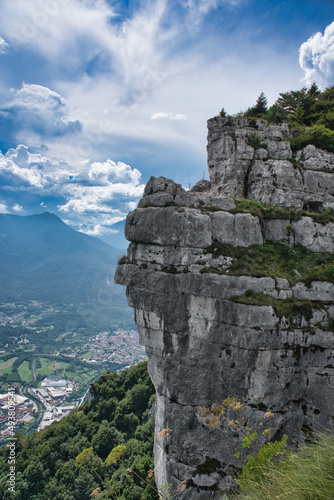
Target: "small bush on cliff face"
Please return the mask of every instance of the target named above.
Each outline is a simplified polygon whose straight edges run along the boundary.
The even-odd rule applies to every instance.
[[[261,141],[260,136],[256,133],[254,132],[253,134],[252,132],[248,138],[248,144],[256,149],[266,148],[267,146],[267,144],[265,143],[261,143]]]
[[[327,434],[323,433],[317,436],[312,444],[305,445],[296,452],[287,449],[287,435],[283,436],[281,440],[271,441],[271,434],[275,427],[275,414],[271,411],[267,411],[263,417],[263,422],[259,422],[255,427],[250,422],[245,413],[245,406],[235,398],[230,397],[221,404],[210,408],[204,407],[198,407],[199,414],[205,424],[213,431],[220,430],[236,460],[236,469],[238,461],[241,465],[241,471],[236,479],[237,487],[222,494],[221,499],[241,500],[332,500],[334,496],[334,434]],[[240,437],[238,451],[233,449],[232,443],[228,442],[229,436],[227,429]]]
[[[198,407],[199,417],[209,430],[214,431],[219,431],[221,437],[225,442],[233,455],[235,468],[242,471],[236,481],[240,486],[251,478],[252,480],[262,478],[263,474],[259,469],[268,465],[274,460],[282,459],[283,454],[287,452],[286,444],[288,439],[285,434],[281,440],[272,441],[272,437],[276,434],[279,419],[272,411],[261,410],[262,404],[258,403],[257,396],[253,397],[257,404],[249,405],[242,404],[236,397],[230,397],[224,400],[221,404],[209,407]],[[259,411],[263,411],[263,418],[259,420]]]
[[[309,144],[312,144],[317,147],[329,151],[334,152],[334,131],[329,129],[322,124],[316,124],[311,127],[303,130],[291,141],[291,146],[294,151],[300,150]]]
[[[242,489],[246,491],[250,481],[259,481],[265,479],[265,470],[273,462],[281,460],[284,455],[289,454],[286,447],[287,439],[287,435],[284,435],[281,440],[273,442],[270,441],[261,446],[257,453],[254,453],[248,456],[247,462],[244,466],[240,475],[238,478],[238,484]]]
[[[118,265],[122,265],[130,263],[130,261],[127,256],[124,255],[119,259],[118,264]]]

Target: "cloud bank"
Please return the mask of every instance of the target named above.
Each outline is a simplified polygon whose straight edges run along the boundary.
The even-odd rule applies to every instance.
[[[320,31],[314,35],[301,45],[300,49],[299,62],[301,67],[305,73],[304,79],[306,84],[309,85],[314,81],[321,87],[323,88],[334,84],[334,21],[331,24],[327,26],[323,35]]]
[[[142,173],[121,162],[117,163],[109,159],[104,162],[96,162],[88,164],[85,171],[73,171],[68,164],[39,154],[30,153],[28,147],[20,144],[17,148],[11,148],[4,156],[0,151],[0,181],[2,193],[9,193],[12,197],[23,192],[34,197],[35,204],[49,209],[50,200],[57,200],[58,205],[50,208],[61,216],[66,214],[71,223],[75,225],[88,234],[97,235],[115,232],[111,227],[125,218],[127,213],[136,205],[144,190],[144,185],[140,183]],[[22,206],[15,202],[10,210],[5,204],[0,201],[0,213],[13,213],[22,212]],[[49,202],[44,203],[47,198]]]
[[[69,108],[66,102],[60,94],[40,85],[24,83],[20,90],[12,90],[13,96],[11,100],[0,111],[0,120],[6,122],[6,128],[11,127],[16,131],[15,135],[20,140],[36,135],[45,138],[58,137],[79,132],[82,128],[81,124],[78,120],[74,121],[70,121],[68,117]]]
[[[138,88],[147,87],[149,81],[155,78],[156,71],[164,53],[164,45],[175,36],[175,28],[161,28],[168,9],[168,0],[159,0],[139,3],[136,10],[123,19],[121,13],[121,2],[112,7],[104,0],[83,1],[79,0],[50,0],[43,2],[36,0],[25,2],[21,0],[3,0],[0,29],[14,46],[21,48],[26,46],[33,50],[48,63],[50,61],[71,81],[82,78],[83,73],[90,78],[112,73],[115,79],[122,83],[123,93],[120,98],[129,103],[137,98]]]

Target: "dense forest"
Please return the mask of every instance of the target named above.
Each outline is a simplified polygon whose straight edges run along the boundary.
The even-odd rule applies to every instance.
[[[235,115],[237,117],[264,119],[271,123],[276,124],[286,122],[292,131],[293,137],[291,144],[293,150],[299,150],[309,144],[311,144],[328,151],[334,152],[334,85],[321,92],[315,82],[308,88],[304,87],[298,90],[280,93],[278,98],[272,106],[268,108],[268,101],[263,91],[258,98],[256,104],[246,110]],[[220,113],[221,118],[227,116],[224,107]]]
[[[91,385],[91,400],[85,403],[58,422],[54,423],[40,432],[27,436],[17,433],[16,450],[16,482],[15,493],[8,491],[7,476],[9,469],[8,459],[9,449],[4,445],[0,450],[0,499],[41,500],[81,500],[115,498],[122,500],[154,500],[159,498],[154,490],[155,484],[151,471],[153,470],[154,392],[147,370],[147,363],[143,362],[120,372],[107,372]],[[119,461],[113,461],[111,451],[118,447],[123,451]]]

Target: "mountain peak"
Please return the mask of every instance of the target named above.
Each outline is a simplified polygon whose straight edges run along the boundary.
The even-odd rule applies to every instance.
[[[62,222],[62,221],[59,217],[52,213],[46,211],[40,214],[36,214],[33,216],[45,219],[53,220],[57,220]]]

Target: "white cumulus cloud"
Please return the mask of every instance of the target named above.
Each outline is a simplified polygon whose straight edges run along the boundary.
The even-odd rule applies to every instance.
[[[331,24],[327,26],[323,34],[319,32],[312,36],[305,42],[301,45],[300,49],[299,62],[301,67],[305,73],[305,81],[309,86],[314,80],[320,87],[331,86],[334,82],[334,21]]]
[[[94,223],[89,226],[83,225],[80,226],[79,231],[92,236],[100,236],[110,234],[115,234],[119,233],[119,230],[112,228],[112,225],[125,219],[125,216],[121,217],[111,217],[103,219],[98,223]]]
[[[70,176],[70,171],[66,169],[66,165],[62,162],[48,158],[40,154],[31,154],[26,145],[20,145],[15,148],[10,148],[4,156],[0,151],[0,174],[1,184],[11,190],[20,190],[27,189],[33,192],[38,192],[45,189],[52,189]]]
[[[141,175],[141,174],[137,169],[133,169],[128,165],[124,163],[120,162],[116,163],[109,159],[107,161],[102,163],[98,162],[93,163],[90,168],[88,172],[88,177],[92,180],[99,180],[105,183],[116,182],[122,181],[125,182],[130,182],[131,184],[138,185]]]
[[[179,113],[174,115],[171,113],[160,112],[156,112],[151,115],[151,119],[154,120],[161,119],[180,120],[187,120],[187,115],[183,114],[179,114]]]
[[[99,236],[109,234],[115,234],[119,233],[119,231],[114,229],[108,228],[100,224],[97,224],[97,225],[89,227],[90,228],[83,228],[79,229],[79,231],[91,236]]]
[[[69,183],[64,187],[62,192],[68,201],[64,204],[58,207],[61,212],[75,212],[79,214],[116,214],[120,212],[127,213],[127,204],[136,199],[136,203],[143,193],[144,185],[140,184],[141,174],[137,169],[133,169],[127,164],[120,162],[117,163],[109,159],[105,162],[94,162],[89,168],[85,179],[81,174],[79,182],[73,183]],[[116,222],[114,218],[112,224]]]
[[[0,36],[0,54],[4,54],[6,53],[8,48],[9,48],[9,44]]]
[[[67,203],[58,207],[61,212],[75,212],[79,214],[99,214],[116,213],[125,209],[123,200],[125,198],[129,199],[134,198],[138,200],[142,195],[144,190],[144,185],[139,185],[131,183],[113,183],[109,182],[104,185],[92,185],[88,186],[79,184],[68,184],[63,190],[63,195],[68,199]]]
[[[20,212],[23,211],[23,207],[18,204],[16,204],[13,206],[13,210],[16,212]]]
[[[5,214],[9,213],[7,206],[5,203],[0,202],[0,214]]]
[[[31,132],[46,137],[54,137],[81,131],[81,125],[79,121],[70,121],[68,117],[68,107],[66,102],[60,94],[45,87],[40,85],[24,83],[19,90],[13,91],[14,95],[12,99],[0,112],[4,118],[18,129],[18,134],[24,137],[26,133],[30,134]]]

